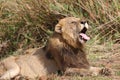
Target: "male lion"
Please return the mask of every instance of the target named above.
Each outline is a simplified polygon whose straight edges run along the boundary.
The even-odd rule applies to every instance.
[[[47,55],[49,55],[49,58],[54,59],[60,71],[63,72],[67,73],[71,72],[75,72],[79,73],[78,72],[82,73],[82,72],[88,75],[88,74],[95,75],[102,74],[106,75],[110,74],[110,70],[106,68],[102,69],[97,67],[91,67],[87,59],[84,47],[85,42],[89,40],[91,38],[86,35],[86,32],[89,27],[87,21],[83,20],[78,19],[80,18],[70,17],[66,17],[68,18],[61,19],[57,25],[55,27],[55,31],[51,38],[49,40],[47,45],[45,49],[47,51]]]
[[[72,17],[66,17],[68,18],[61,19],[57,25],[55,27],[55,31],[49,40],[47,45],[43,48],[39,48],[30,50],[29,53],[29,54],[17,56],[12,56],[5,59],[0,62],[0,75],[1,75],[0,79],[10,79],[15,77],[19,75],[26,76],[30,77],[28,78],[33,78],[39,76],[43,76],[57,72],[59,70],[63,72],[67,71],[66,69],[68,68],[72,68],[70,70],[68,69],[68,72],[75,71],[82,72],[82,68],[86,70],[86,73],[90,72],[95,75],[98,75],[101,71],[105,71],[103,69],[94,67],[90,67],[89,63],[86,57],[84,46],[84,44],[87,40],[91,39],[86,35],[86,32],[89,26],[88,25],[86,21],[83,21],[78,18]]]

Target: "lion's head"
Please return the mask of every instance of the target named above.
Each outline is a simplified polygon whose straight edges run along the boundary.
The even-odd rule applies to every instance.
[[[86,34],[86,32],[89,27],[87,21],[83,20],[78,19],[80,18],[70,17],[66,17],[68,18],[61,19],[57,25],[55,27],[55,32],[56,32],[62,35],[63,39],[65,39],[67,43],[75,48],[81,47],[81,45],[82,45],[87,41],[90,39]]]

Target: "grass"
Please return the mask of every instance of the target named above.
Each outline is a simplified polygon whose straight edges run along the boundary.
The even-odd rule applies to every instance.
[[[65,0],[60,0],[62,1],[56,0],[24,0],[2,0],[0,3],[0,38],[1,42],[8,41],[10,41],[12,45],[11,47],[13,47],[13,51],[14,51],[19,48],[23,48],[36,47],[40,46],[39,44],[44,45],[48,37],[52,34],[52,32],[54,29],[54,27],[58,21],[60,19],[66,16],[73,16],[81,18],[87,18],[91,27],[91,28],[88,33],[92,35],[89,35],[92,37],[93,42],[97,41],[97,43],[103,43],[107,41],[113,41],[113,43],[119,42],[120,37],[119,33],[120,33],[119,27],[118,26],[120,25],[119,21],[120,21],[120,4],[119,0],[104,1],[104,0],[98,1],[100,0],[90,0],[85,2],[82,0],[71,0],[73,1]]]
[[[68,78],[64,77],[60,78],[59,77],[55,77],[55,78],[49,80],[113,80],[109,78],[110,77],[100,76],[92,76],[94,77],[88,76],[84,77],[76,76],[75,75],[73,76]]]
[[[99,76],[98,76],[96,77],[75,77],[72,79],[70,80],[113,80],[107,77]]]
[[[119,76],[120,76],[120,71],[116,71],[116,75]]]

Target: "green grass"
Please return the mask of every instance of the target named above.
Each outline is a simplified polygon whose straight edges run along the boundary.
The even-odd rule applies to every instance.
[[[118,76],[120,76],[120,71],[116,71],[115,74]]]

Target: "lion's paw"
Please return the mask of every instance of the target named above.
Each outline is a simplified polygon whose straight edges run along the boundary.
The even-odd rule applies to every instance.
[[[113,75],[112,74],[112,70],[108,68],[102,68],[99,73],[102,75],[107,76]]]

